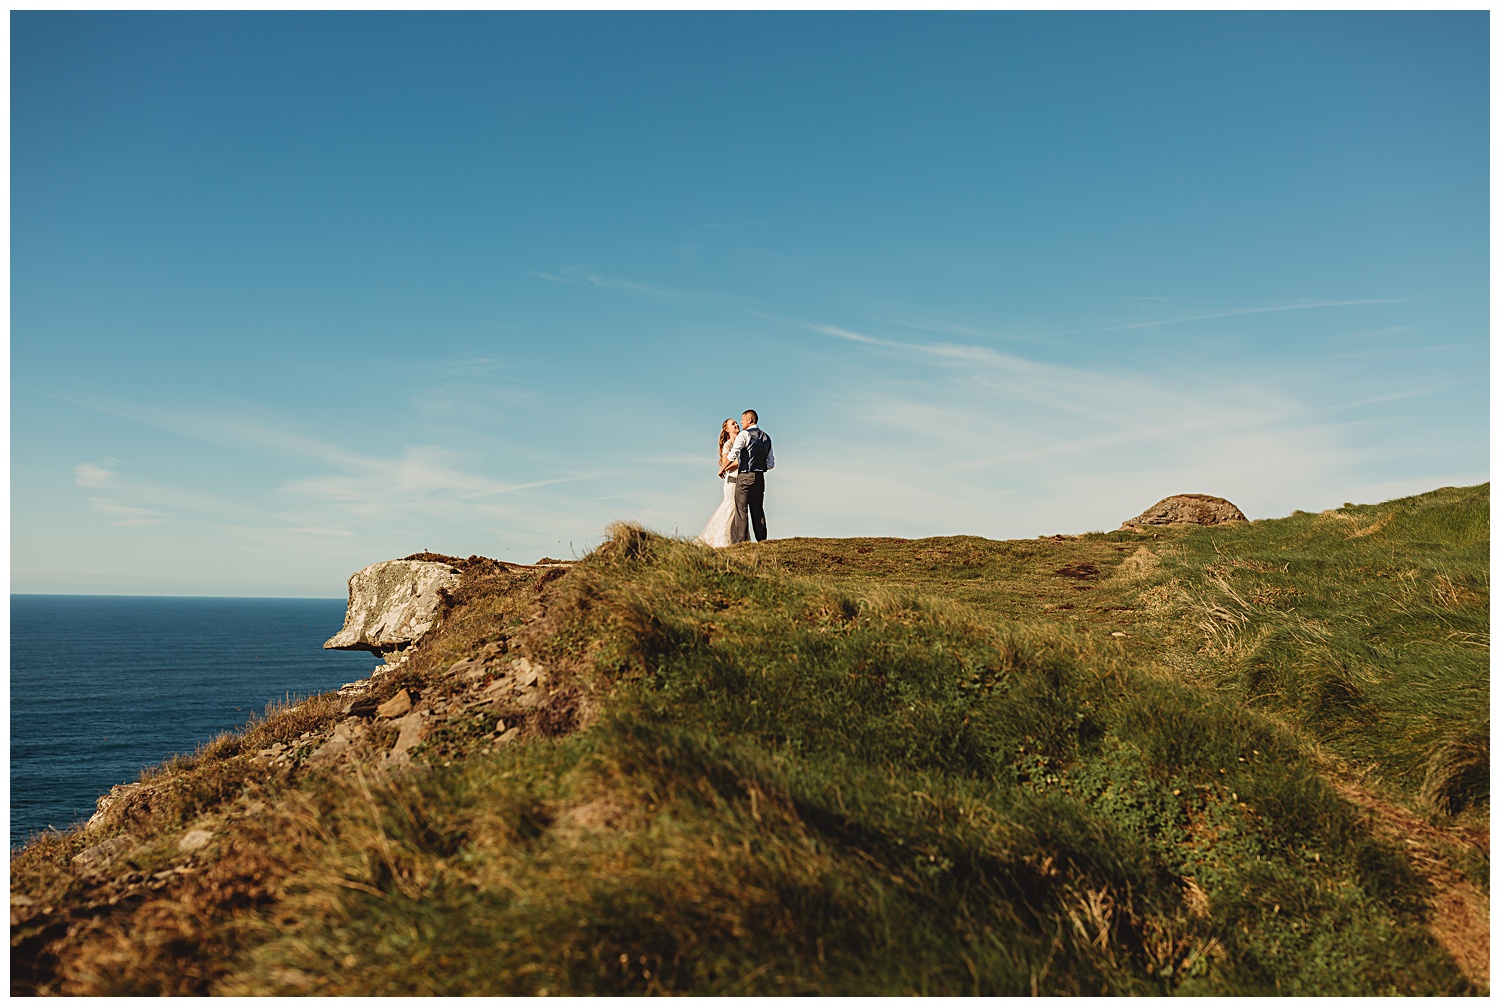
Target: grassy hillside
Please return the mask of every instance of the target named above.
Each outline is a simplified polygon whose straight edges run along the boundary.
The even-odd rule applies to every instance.
[[[373,700],[406,693],[427,716],[411,765],[386,764],[398,731],[392,717],[347,717],[347,698],[319,696],[148,774],[89,829],[39,838],[12,860],[13,978],[19,990],[64,993],[931,993],[1471,993],[1488,991],[1488,486],[1248,525],[999,542],[974,538],[789,540],[716,551],[625,527],[568,572],[470,560],[453,608],[407,662],[375,682]]]

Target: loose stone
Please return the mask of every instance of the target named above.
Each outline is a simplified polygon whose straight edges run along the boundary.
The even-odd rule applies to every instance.
[[[119,836],[87,848],[79,854],[72,858],[74,863],[86,869],[90,869],[102,866],[118,854],[132,845],[130,839],[125,836]]]
[[[402,689],[394,696],[378,706],[376,712],[381,718],[390,718],[399,717],[410,711],[412,704],[410,695],[406,689]]]
[[[420,742],[423,718],[421,712],[412,712],[403,717],[399,722],[400,730],[397,740],[387,755],[387,762],[394,764],[410,762],[409,752]]]
[[[177,845],[179,852],[188,853],[194,852],[206,846],[212,839],[213,835],[210,831],[199,829],[188,831],[180,840]]]

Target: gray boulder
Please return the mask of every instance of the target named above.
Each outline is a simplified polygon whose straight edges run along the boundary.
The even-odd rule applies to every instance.
[[[408,647],[434,626],[439,615],[440,591],[454,589],[460,580],[460,571],[446,563],[421,560],[392,560],[371,565],[349,578],[349,600],[343,629],[323,645],[325,649],[361,650],[383,655]]]
[[[85,870],[92,870],[103,866],[124,850],[133,846],[133,841],[129,836],[121,835],[91,846],[72,858],[73,862]]]
[[[1235,521],[1244,522],[1248,519],[1236,506],[1226,499],[1202,494],[1182,494],[1168,497],[1160,501],[1138,516],[1123,523],[1122,529],[1139,531],[1152,526],[1183,525],[1216,525]]]

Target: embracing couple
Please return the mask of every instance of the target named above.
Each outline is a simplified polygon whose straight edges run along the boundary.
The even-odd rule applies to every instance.
[[[765,475],[775,464],[770,436],[758,428],[758,416],[755,410],[747,409],[742,414],[740,423],[728,418],[722,423],[718,438],[719,477],[724,483],[723,500],[700,535],[700,541],[717,548],[749,540],[752,524],[756,541],[763,541],[768,537],[764,506]]]

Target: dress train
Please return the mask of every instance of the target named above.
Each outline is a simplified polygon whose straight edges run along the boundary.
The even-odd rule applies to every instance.
[[[723,500],[710,518],[699,537],[704,544],[718,548],[732,544],[731,534],[735,515],[735,505],[734,496],[736,481],[732,475],[723,478],[724,490]]]

